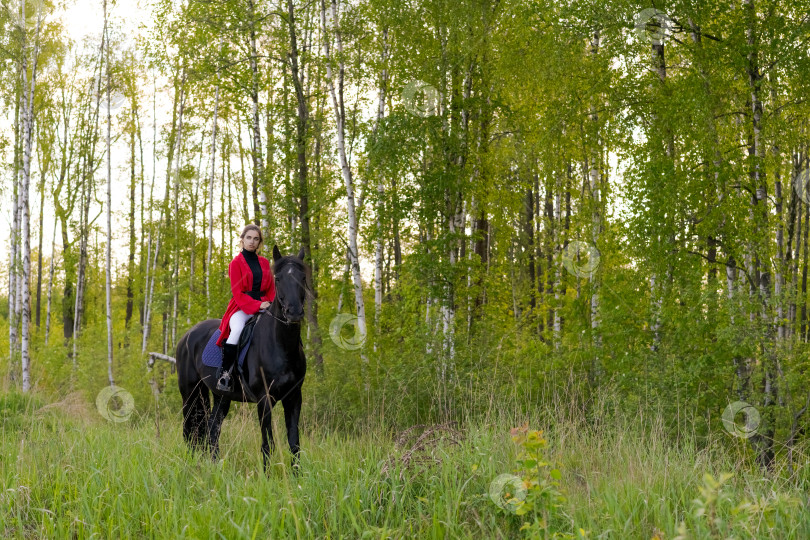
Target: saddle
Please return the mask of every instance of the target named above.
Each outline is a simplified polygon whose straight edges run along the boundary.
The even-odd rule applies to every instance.
[[[243,366],[246,355],[251,343],[255,326],[262,312],[260,311],[249,318],[242,330],[237,347],[237,360],[233,369],[235,378],[239,379],[243,390],[248,399],[255,402],[257,397],[250,390],[248,386],[247,373]],[[203,351],[202,360],[203,364],[207,366],[217,368],[222,365],[223,350],[215,344],[220,335],[218,328],[211,337]]]
[[[243,358],[243,354],[246,354],[248,348],[251,342],[254,329],[260,313],[260,311],[251,316],[245,324],[241,333],[238,345],[238,357],[240,361],[240,365]]]

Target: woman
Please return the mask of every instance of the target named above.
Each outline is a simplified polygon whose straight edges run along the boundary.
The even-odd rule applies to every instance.
[[[229,372],[236,361],[237,349],[241,332],[247,320],[258,311],[269,307],[276,296],[275,283],[268,259],[257,254],[263,243],[262,233],[258,226],[251,224],[245,226],[240,236],[239,244],[241,251],[229,264],[228,272],[231,286],[232,296],[219,327],[221,333],[216,345],[223,347],[223,364],[217,372],[217,390],[233,391],[233,383]]]

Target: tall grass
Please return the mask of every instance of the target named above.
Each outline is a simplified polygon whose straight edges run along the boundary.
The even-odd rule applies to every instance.
[[[420,468],[397,461],[402,452],[395,444],[396,433],[385,420],[369,414],[363,429],[347,431],[339,421],[340,408],[322,397],[315,407],[312,396],[304,409],[300,476],[292,476],[281,410],[274,415],[277,448],[267,476],[262,471],[257,414],[253,405],[234,404],[222,430],[220,461],[190,452],[182,440],[179,409],[164,408],[137,412],[126,423],[106,423],[87,398],[74,394],[48,405],[39,397],[7,393],[0,397],[0,480],[0,537],[20,538],[517,538],[524,518],[498,507],[487,494],[493,479],[503,473],[518,473],[514,464],[519,449],[510,438],[509,429],[525,422],[533,429],[543,429],[549,442],[546,459],[562,471],[561,489],[567,496],[564,510],[554,515],[547,531],[569,532],[583,528],[591,538],[676,538],[681,521],[688,538],[721,538],[721,532],[739,538],[810,538],[810,513],[807,508],[808,477],[801,466],[791,474],[782,468],[765,475],[754,466],[745,444],[719,432],[700,442],[687,430],[674,440],[656,410],[627,416],[608,394],[590,404],[586,413],[575,391],[550,394],[529,412],[521,412],[516,402],[492,403],[484,416],[456,419],[464,438],[460,445],[438,444],[424,450],[436,463]],[[705,472],[717,477],[723,472],[736,473],[704,516],[696,515],[694,498],[706,504]],[[381,473],[387,461],[396,464],[392,472]],[[758,501],[758,506],[738,507],[745,501]],[[721,519],[723,528],[712,524],[711,519]]]

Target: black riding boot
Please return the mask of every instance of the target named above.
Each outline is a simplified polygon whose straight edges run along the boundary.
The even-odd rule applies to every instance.
[[[233,378],[235,377],[235,373],[229,373],[236,362],[237,350],[237,345],[233,344],[225,343],[223,347],[223,363],[217,373],[217,382],[216,389],[229,392],[233,390]]]

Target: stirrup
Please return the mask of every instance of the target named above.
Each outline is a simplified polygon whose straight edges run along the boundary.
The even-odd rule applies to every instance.
[[[223,373],[217,382],[216,389],[222,391],[232,391],[233,386],[232,381],[230,375],[228,371],[224,371]]]

